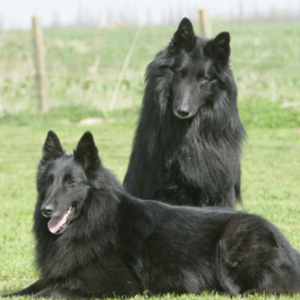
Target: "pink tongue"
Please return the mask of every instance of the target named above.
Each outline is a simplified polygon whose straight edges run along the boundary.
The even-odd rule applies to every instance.
[[[67,211],[60,216],[58,217],[53,217],[49,220],[48,224],[48,228],[50,232],[54,234],[58,232],[66,222],[67,220],[67,215],[68,211]]]

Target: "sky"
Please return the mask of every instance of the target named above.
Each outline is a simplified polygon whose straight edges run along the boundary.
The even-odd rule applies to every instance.
[[[255,11],[261,13],[269,12],[271,9],[284,10],[289,10],[300,15],[300,0],[203,0],[118,0],[0,0],[0,28],[9,29],[29,29],[31,26],[31,21],[32,15],[39,15],[42,21],[43,26],[48,27],[56,20],[63,26],[69,26],[75,24],[78,19],[82,18],[96,22],[105,25],[111,21],[129,18],[136,22],[143,23],[150,19],[153,24],[161,24],[170,10],[179,19],[185,16],[192,18],[195,17],[199,8],[204,7],[209,11],[210,15],[227,17],[228,16],[237,15],[241,10],[245,13]]]

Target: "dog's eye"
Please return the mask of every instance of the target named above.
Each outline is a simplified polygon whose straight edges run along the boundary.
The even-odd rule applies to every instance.
[[[183,74],[184,73],[180,72],[179,71],[178,76],[181,80],[183,78]]]
[[[71,185],[75,182],[71,179],[67,180],[67,185]]]
[[[51,176],[47,181],[47,185],[51,185],[53,183],[53,179]]]
[[[207,81],[207,78],[206,77],[202,77],[198,80],[202,83],[203,83]]]

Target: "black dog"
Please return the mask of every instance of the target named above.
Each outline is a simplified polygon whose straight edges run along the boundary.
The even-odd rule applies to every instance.
[[[230,47],[230,37],[228,32],[221,33],[212,40],[201,38],[195,36],[191,22],[185,18],[181,22],[169,45],[157,55],[155,59],[147,68],[146,81],[147,83],[139,123],[137,128],[127,173],[124,180],[124,188],[133,195],[143,199],[156,199],[172,204],[196,206],[216,206],[235,207],[235,200],[241,201],[240,174],[240,162],[241,146],[246,135],[238,114],[236,99],[237,91],[233,75],[229,65]]]
[[[232,295],[258,292],[294,294],[300,292],[300,255],[289,243],[276,227],[260,217],[224,208],[201,208],[172,206],[157,201],[137,199],[127,194],[112,174],[102,166],[92,135],[88,132],[83,135],[73,155],[65,154],[55,133],[50,130],[43,148],[43,154],[38,169],[37,181],[38,197],[34,217],[34,232],[36,239],[36,259],[41,275],[41,279],[27,288],[12,295],[33,295],[33,297],[72,298],[92,298],[122,296],[132,296],[146,291],[154,295],[170,292],[199,294],[205,291],[215,291]]]

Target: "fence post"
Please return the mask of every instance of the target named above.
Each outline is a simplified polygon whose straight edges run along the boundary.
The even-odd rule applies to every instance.
[[[37,94],[38,104],[38,110],[41,114],[48,110],[47,95],[47,82],[45,64],[45,56],[43,38],[43,33],[39,16],[33,16],[32,21],[32,31],[33,37],[34,57],[35,62],[36,80]]]
[[[0,25],[0,31],[2,31],[0,39],[0,53],[1,53],[2,48],[4,44],[5,35],[6,31],[5,30],[1,28],[2,27],[0,23]],[[3,118],[4,116],[4,109],[1,101],[1,97],[0,100],[0,118]]]
[[[202,36],[209,38],[213,37],[212,36],[212,33],[210,21],[208,17],[208,14],[206,9],[205,8],[201,8],[199,11],[200,19],[200,24],[201,32]]]

